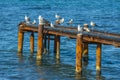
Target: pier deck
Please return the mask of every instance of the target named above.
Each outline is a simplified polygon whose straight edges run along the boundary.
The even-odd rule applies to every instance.
[[[60,37],[63,36],[68,37],[72,39],[76,39],[76,72],[81,73],[82,73],[82,60],[87,62],[88,60],[88,45],[91,44],[97,44],[96,53],[96,68],[97,74],[100,74],[101,72],[101,56],[102,44],[107,45],[112,45],[116,47],[120,47],[120,34],[113,33],[107,32],[96,30],[90,30],[90,32],[85,31],[79,32],[78,32],[77,28],[75,28],[67,26],[54,25],[54,27],[50,27],[50,24],[39,24],[38,26],[30,25],[27,24],[23,22],[19,24],[18,35],[18,52],[21,53],[22,53],[23,45],[24,33],[27,32],[31,32],[30,41],[30,47],[32,54],[34,51],[34,33],[38,33],[38,47],[37,54],[36,58],[38,59],[42,59],[42,56],[43,50],[46,46],[46,42],[48,39],[48,47],[49,49],[50,40],[54,40],[54,51],[56,54],[56,58],[59,59],[60,59]],[[53,38],[50,38],[51,35],[56,37]]]

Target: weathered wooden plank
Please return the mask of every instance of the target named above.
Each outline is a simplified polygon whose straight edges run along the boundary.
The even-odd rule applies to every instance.
[[[105,31],[93,30],[93,31],[94,34],[98,34],[110,36],[119,37],[120,39],[120,33],[114,33]]]
[[[119,47],[120,47],[120,39],[119,35],[110,33],[108,33],[106,34],[108,35],[104,35],[107,33],[104,33],[98,31],[96,31],[100,33],[98,34],[95,32],[96,33],[92,32],[87,32],[83,31],[83,40],[84,42],[93,43],[100,43],[109,45],[113,45]],[[60,28],[60,25],[59,28],[54,28],[48,27],[46,26],[43,31],[43,33],[52,34],[54,35],[65,36],[72,38],[76,38],[78,36],[76,36],[78,32],[76,30],[72,30],[72,27],[71,29],[67,29],[66,27],[66,29]],[[22,31],[29,31],[38,32],[38,28],[33,26],[26,25],[26,26],[21,28]]]
[[[104,35],[102,34],[109,36],[120,37],[120,32],[119,34],[117,33],[113,33],[105,31],[95,30],[91,30],[90,28],[91,33],[95,34],[99,34]],[[77,31],[77,28],[74,26],[75,27],[71,26],[66,26],[54,25],[55,28],[62,28],[68,30],[73,30]]]
[[[96,30],[92,30],[91,33],[97,34],[95,33],[100,34],[102,34],[112,36],[120,37],[120,34],[116,33],[113,33],[105,31]],[[73,30],[77,31],[77,27],[76,26],[72,27],[74,26],[64,26],[58,25],[54,25],[55,28],[60,28],[66,30]],[[26,29],[29,30],[31,31],[31,28],[33,29],[32,32],[33,31],[37,32],[36,28],[37,30],[38,26],[30,25],[28,25],[23,22],[18,25],[23,25],[27,27]],[[45,24],[46,26],[44,27],[49,26],[51,25],[49,24]],[[28,28],[29,29],[27,29],[27,28]],[[90,28],[90,30],[91,30],[91,29]]]

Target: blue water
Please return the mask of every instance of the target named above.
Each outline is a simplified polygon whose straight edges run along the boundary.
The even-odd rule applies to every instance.
[[[44,54],[43,57],[43,61],[41,62],[37,62],[36,60],[37,44],[37,34],[35,34],[35,52],[33,57],[30,57],[30,50],[29,39],[30,33],[25,33],[24,48],[23,57],[19,57],[17,54],[17,42],[18,24],[22,21],[24,20],[24,16],[27,15],[31,18],[31,21],[35,19],[38,20],[38,15],[41,15],[48,20],[52,22],[56,21],[55,20],[54,15],[57,13],[63,17],[65,18],[65,23],[62,25],[65,25],[68,20],[72,18],[74,21],[73,27],[79,24],[83,25],[84,23],[88,23],[88,25],[90,21],[92,21],[96,22],[99,26],[94,28],[96,29],[113,32],[120,33],[120,2],[119,0],[0,0],[0,80],[81,80],[94,80],[98,78],[96,78],[95,63],[96,59],[95,58],[95,53],[96,45],[89,45],[89,63],[87,66],[83,66],[83,75],[81,76],[76,74],[75,71],[75,46],[76,41],[74,40],[70,40],[69,38],[63,37],[61,38],[60,61],[57,61],[54,57],[53,49],[53,45],[51,45],[49,54]],[[102,53],[102,74],[99,79],[102,80],[119,80],[120,78],[120,48],[117,48],[113,46],[103,45]]]

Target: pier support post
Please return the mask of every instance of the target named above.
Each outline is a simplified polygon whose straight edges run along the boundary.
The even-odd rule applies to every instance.
[[[18,35],[18,53],[22,53],[23,47],[24,34],[24,32],[22,32],[19,28]]]
[[[38,44],[37,42],[38,46],[37,53],[37,58],[36,56],[37,60],[41,60],[42,59],[42,55],[43,49],[42,51],[43,47],[43,29],[44,25],[43,24],[39,24],[38,29]]]
[[[100,48],[102,48],[102,44],[98,43],[97,45],[96,54],[96,71],[97,75],[100,75],[101,73],[101,53],[102,49]]]
[[[44,36],[44,53],[47,53],[46,44],[47,39],[47,35],[45,33]]]
[[[56,53],[56,47],[57,41],[56,38],[57,40],[57,35],[54,35],[54,53]]]
[[[50,43],[50,35],[48,35],[48,51],[49,53]]]
[[[76,72],[81,74],[82,72],[82,57],[83,47],[83,43],[82,38],[83,38],[82,34],[77,34],[76,47]]]
[[[30,51],[32,55],[34,52],[34,32],[32,32],[30,36]]]
[[[54,52],[56,55],[57,51],[57,35],[54,35]],[[60,21],[58,20],[56,20],[55,23],[56,25],[60,25]]]
[[[60,59],[60,36],[56,36],[56,59]]]
[[[83,56],[83,61],[86,61],[84,62],[88,63],[88,43],[84,43],[83,47],[84,45]]]

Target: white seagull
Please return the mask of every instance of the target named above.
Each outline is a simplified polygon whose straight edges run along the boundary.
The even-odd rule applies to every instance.
[[[78,32],[82,32],[83,31],[81,26],[79,24],[77,30],[78,28]]]
[[[67,23],[72,24],[73,23],[73,19],[69,19],[71,20]]]
[[[92,31],[96,25],[97,27],[96,22],[95,24],[92,20],[90,23],[91,27],[92,25]]]
[[[54,28],[54,26],[52,22],[51,22],[50,26]]]
[[[27,16],[25,16],[25,22],[28,24],[30,24],[30,18]]]
[[[92,21],[91,20],[90,25],[94,27],[94,26],[98,26]]]
[[[90,32],[90,29],[88,28],[84,28],[85,31]]]
[[[33,25],[36,24],[36,20],[35,19],[32,23]]]
[[[43,17],[40,15],[39,14],[38,21],[39,19],[39,24],[43,24]]]
[[[64,22],[64,18],[62,18],[61,20],[60,18],[60,23],[63,23]]]
[[[84,29],[85,31],[90,32],[90,29],[88,27],[84,27]],[[83,25],[87,25],[89,24],[85,24]]]
[[[58,19],[62,18],[57,14],[55,14],[55,18]]]
[[[42,20],[43,18],[40,14],[38,17],[38,20]]]

